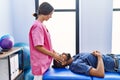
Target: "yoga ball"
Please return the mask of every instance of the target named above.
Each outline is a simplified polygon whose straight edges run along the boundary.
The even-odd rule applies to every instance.
[[[4,34],[6,35],[1,36],[1,39],[8,38],[12,38],[10,39],[14,38],[9,34]]]
[[[8,35],[3,35],[0,40],[0,47],[1,47],[3,51],[7,51],[13,47],[14,43],[14,38],[10,35],[6,34]]]
[[[24,79],[27,80],[33,80],[34,78],[34,76],[31,71],[31,68],[24,71]]]
[[[16,43],[15,42],[14,47],[22,47],[23,49],[23,57],[24,61],[22,62],[24,62],[24,66],[22,66],[22,64],[21,60],[22,58],[20,54],[19,53],[19,57],[20,61],[19,59],[20,63],[19,61],[20,67],[20,68],[23,67],[24,70],[30,68],[30,52],[29,45],[27,43],[19,42],[20,43]]]

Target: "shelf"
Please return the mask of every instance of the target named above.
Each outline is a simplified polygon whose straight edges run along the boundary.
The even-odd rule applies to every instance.
[[[16,80],[18,76],[20,76],[22,74],[23,70],[19,70],[19,72],[17,76],[16,76],[14,80]]]
[[[16,52],[21,50],[23,48],[21,47],[13,47],[13,48],[6,52],[2,52],[1,51],[0,58],[4,58],[12,54],[16,53]]]
[[[23,48],[21,47],[14,47],[12,48],[8,51],[1,51],[0,54],[0,71],[1,69],[0,74],[1,75],[0,80],[24,80],[24,73],[23,68],[21,68],[19,67],[20,63],[18,62],[21,62],[21,65],[24,66],[23,61],[24,61],[23,58]],[[18,58],[21,57],[21,59]]]

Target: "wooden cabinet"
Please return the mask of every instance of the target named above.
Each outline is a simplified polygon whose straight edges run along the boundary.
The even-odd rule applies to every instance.
[[[0,80],[24,80],[24,73],[23,68],[18,67],[20,66],[19,63],[22,63],[22,67],[23,65],[23,51],[22,47],[14,47],[8,51],[5,52],[1,51],[0,54]],[[19,60],[19,56],[22,56],[21,60],[20,58]]]

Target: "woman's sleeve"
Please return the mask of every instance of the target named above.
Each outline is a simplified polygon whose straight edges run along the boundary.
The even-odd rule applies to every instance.
[[[42,29],[43,28],[37,27],[33,30],[32,31],[32,35],[33,45],[35,46],[40,45],[44,45],[44,33]]]

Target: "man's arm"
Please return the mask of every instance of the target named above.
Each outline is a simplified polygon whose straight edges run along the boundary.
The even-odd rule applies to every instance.
[[[98,59],[97,68],[91,68],[90,70],[90,74],[91,76],[104,77],[104,66],[102,56],[100,53],[101,52],[95,51],[93,53],[94,57],[95,55]]]

